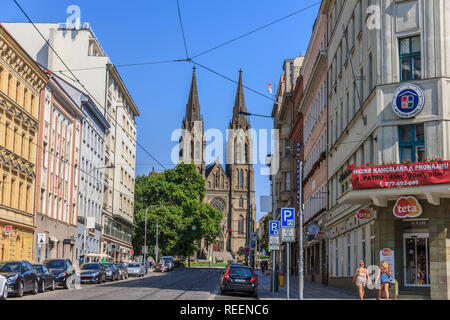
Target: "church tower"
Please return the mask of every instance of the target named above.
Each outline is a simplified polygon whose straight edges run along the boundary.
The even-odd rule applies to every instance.
[[[251,126],[246,114],[247,110],[244,96],[242,76],[242,70],[240,70],[238,86],[233,111],[233,116],[229,126],[227,145],[227,174],[230,180],[230,191],[231,213],[229,217],[229,225],[231,230],[229,240],[229,244],[231,251],[236,252],[241,247],[251,246],[247,241],[247,235],[254,231],[254,224],[256,215],[255,200],[254,178],[253,157],[253,141],[251,135]]]
[[[186,106],[186,114],[182,124],[182,133],[180,141],[180,161],[187,163],[196,163],[200,173],[205,177],[205,164],[206,160],[205,157],[206,141],[204,135],[204,122],[200,112],[201,111],[197,89],[196,74],[196,69],[194,65],[188,102]]]

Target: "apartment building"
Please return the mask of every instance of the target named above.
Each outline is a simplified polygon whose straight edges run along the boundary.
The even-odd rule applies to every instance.
[[[48,80],[47,76],[5,28],[0,23],[0,261],[23,260],[33,261],[33,248],[35,241],[35,192],[37,169],[37,150],[40,119],[40,111],[39,97]]]
[[[272,118],[274,118],[274,129],[279,131],[279,169],[276,175],[276,196],[277,202],[276,215],[279,220],[282,208],[289,207],[293,207],[295,204],[292,197],[292,192],[294,188],[292,172],[293,172],[293,152],[290,138],[290,134],[294,124],[294,108],[293,97],[296,83],[299,76],[304,57],[298,57],[294,59],[286,59],[283,64],[283,72],[281,76],[277,91],[276,98],[272,112]],[[277,259],[280,263],[280,266],[283,270],[287,268],[286,261],[286,244],[282,244],[279,251],[277,251]],[[295,244],[290,244],[292,248],[291,252],[296,252],[295,248]]]
[[[329,255],[330,285],[350,288],[352,276],[360,260],[364,260],[367,266],[379,265],[381,261],[390,261],[393,272],[391,295],[415,294],[434,299],[450,299],[450,261],[448,236],[450,186],[443,177],[448,174],[449,144],[449,119],[448,78],[450,71],[449,54],[449,39],[445,34],[449,29],[450,2],[440,0],[386,1],[351,0],[342,1],[325,1],[325,11],[328,18],[328,133],[328,164],[329,218],[327,224],[329,232]],[[439,176],[431,182],[427,178],[431,176]]]
[[[301,147],[303,151],[303,175],[302,179],[303,189],[303,226],[305,235],[304,250],[304,264],[305,280],[326,284],[328,276],[327,260],[327,241],[324,236],[325,224],[327,217],[327,159],[326,155],[327,145],[327,17],[324,11],[326,2],[322,2],[303,63],[300,76],[303,80],[302,97],[294,111],[302,115],[302,136]]]
[[[40,41],[30,40],[29,34],[35,34],[38,40],[38,33],[30,23],[7,23],[6,28],[19,39],[27,52],[41,64],[51,71],[59,71],[62,78],[84,93],[90,96],[111,127],[106,133],[104,162],[102,167],[109,167],[105,172],[103,188],[104,197],[103,201],[102,218],[101,253],[109,255],[116,261],[128,260],[132,251],[131,232],[133,225],[135,167],[136,147],[136,125],[135,118],[140,114],[134,102],[117,70],[103,50],[89,23],[82,23],[80,30],[74,30],[64,24],[46,23],[37,23],[36,26],[67,65],[77,77],[83,85],[74,80],[72,75],[63,63],[47,45],[44,40]]]
[[[42,92],[41,99],[40,117],[41,121],[39,130],[36,187],[36,231],[39,240],[36,244],[36,261],[41,264],[45,259],[67,258],[75,262],[76,250],[77,217],[79,204],[77,195],[79,184],[78,168],[80,163],[81,135],[81,128],[84,117],[80,107],[66,89],[67,85],[64,81],[46,70],[49,80],[45,88]]]

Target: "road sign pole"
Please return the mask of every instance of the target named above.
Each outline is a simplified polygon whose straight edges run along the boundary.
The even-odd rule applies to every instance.
[[[274,171],[272,180],[273,193],[272,191],[273,197],[273,205],[272,209],[273,215],[273,220],[276,220],[277,203],[276,188],[276,174]],[[274,250],[272,254],[273,254],[273,259],[272,282],[272,291],[273,297],[275,294],[275,283],[276,263],[276,250]]]
[[[291,243],[287,242],[287,300],[289,300],[289,295],[290,289],[289,282],[290,276],[289,278],[290,270],[290,258],[290,244]]]

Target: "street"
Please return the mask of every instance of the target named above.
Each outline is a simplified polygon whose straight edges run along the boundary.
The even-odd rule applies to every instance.
[[[81,289],[75,290],[65,290],[59,287],[53,292],[49,291],[36,295],[27,294],[22,298],[10,297],[11,300],[239,300],[256,299],[238,294],[223,296],[219,294],[220,275],[224,268],[182,268],[169,272],[161,273],[153,272],[149,272],[149,276],[144,278],[135,278],[131,277],[127,280],[116,282],[109,282],[100,285],[94,284],[85,284],[81,285]]]

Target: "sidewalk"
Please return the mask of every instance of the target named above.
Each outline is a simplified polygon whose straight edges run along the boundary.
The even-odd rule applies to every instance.
[[[304,286],[303,296],[305,300],[359,300],[359,297],[356,291],[353,293],[349,291],[345,290],[305,281]],[[287,296],[287,276],[285,279],[285,287],[279,287],[279,291],[273,295],[271,288],[271,275],[261,274],[261,270],[257,270],[258,282],[258,296],[260,300],[285,300]],[[290,275],[290,299],[297,300],[299,295],[298,288],[298,277]]]

